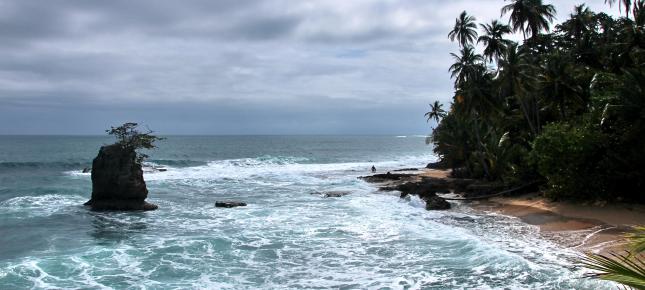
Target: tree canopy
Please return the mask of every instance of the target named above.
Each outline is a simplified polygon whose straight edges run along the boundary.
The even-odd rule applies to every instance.
[[[154,142],[165,139],[151,134],[154,132],[149,129],[143,132],[138,129],[138,123],[129,122],[117,127],[113,127],[105,132],[109,135],[115,136],[117,140],[116,144],[127,150],[135,151],[139,149],[153,149],[157,147]],[[139,152],[137,152],[137,160],[140,162],[147,158],[147,155]]]
[[[459,43],[459,53],[451,53],[454,63],[449,67],[455,88],[453,100],[447,113],[437,114],[440,104],[434,103],[426,116],[440,122],[433,131],[434,151],[448,164],[471,177],[500,181],[508,184],[544,181],[549,197],[560,199],[593,199],[645,201],[645,117],[645,1],[608,1],[608,4],[619,5],[624,16],[614,18],[602,12],[596,13],[584,5],[575,6],[565,20],[551,30],[556,13],[554,6],[539,0],[512,0],[501,8],[501,15],[509,15],[509,26],[498,20],[479,25],[482,34],[476,32],[476,18],[464,11],[458,17],[448,38]],[[523,42],[517,43],[505,38],[514,31],[526,36]]]

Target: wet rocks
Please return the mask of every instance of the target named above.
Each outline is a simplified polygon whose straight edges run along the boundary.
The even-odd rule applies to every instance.
[[[382,191],[397,191],[401,192],[400,198],[404,198],[410,195],[415,195],[426,201],[426,210],[444,210],[452,208],[450,203],[443,198],[437,195],[437,193],[448,193],[457,190],[463,191],[469,185],[474,181],[468,180],[458,180],[447,178],[438,178],[426,176],[420,176],[416,179],[417,175],[411,174],[379,174],[360,178],[368,182],[381,183],[388,182],[378,188]]]
[[[97,156],[93,161],[91,173],[92,185],[92,195],[90,201],[84,204],[89,206],[94,210],[118,210],[122,211],[143,210],[153,210],[158,208],[158,206],[146,202],[148,191],[143,176],[143,172],[141,164],[137,160],[137,154],[133,149],[125,148],[118,144],[115,144],[101,147]]]
[[[426,168],[429,169],[437,169],[441,170],[448,169],[450,168],[446,162],[442,160],[443,161],[434,162],[427,164]]]
[[[235,201],[216,201],[215,206],[215,207],[224,208],[230,208],[247,206],[247,204],[243,202]]]
[[[418,169],[416,168],[405,168],[401,169],[393,170],[395,172],[412,171],[418,171]]]
[[[346,191],[332,191],[322,192],[315,191],[310,193],[310,194],[315,195],[319,195],[325,198],[336,198],[345,196],[350,194],[352,192]]]
[[[445,200],[446,199],[440,197],[435,194],[435,195],[424,198],[426,202],[426,210],[446,210],[451,208],[451,207],[450,203]]]
[[[323,195],[323,197],[327,198],[342,197],[351,193],[347,191],[331,191],[329,192],[325,192]]]
[[[368,182],[374,183],[392,181],[396,181],[416,176],[413,174],[391,173],[389,172],[385,174],[375,174],[375,175],[359,177],[359,178]]]
[[[417,195],[423,198],[424,196],[437,193],[433,189],[431,185],[414,182],[408,182],[392,186],[386,186],[378,188],[382,191],[401,191],[401,199],[409,195]]]

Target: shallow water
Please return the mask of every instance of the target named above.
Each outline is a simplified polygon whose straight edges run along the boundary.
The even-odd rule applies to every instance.
[[[170,137],[151,153],[150,163],[167,167],[168,172],[147,172],[145,176],[150,192],[149,200],[161,207],[155,212],[119,213],[92,213],[80,205],[89,199],[91,189],[90,176],[80,171],[89,166],[100,145],[111,141],[102,137],[0,137],[0,289],[47,288],[118,289],[173,289],[198,288],[221,289],[293,288],[390,289],[601,289],[611,286],[583,278],[584,272],[575,266],[576,254],[541,238],[536,228],[506,216],[474,213],[466,205],[454,204],[454,210],[443,212],[425,211],[423,202],[416,198],[402,200],[395,194],[381,194],[372,186],[357,179],[374,164],[380,172],[403,167],[421,166],[434,159],[422,136],[276,136]],[[250,204],[245,208],[223,209],[214,207],[214,201],[225,199],[241,200]],[[351,191],[350,195],[339,198],[324,198],[316,192]]]

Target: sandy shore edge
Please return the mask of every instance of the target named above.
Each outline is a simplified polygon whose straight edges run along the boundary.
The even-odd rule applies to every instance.
[[[645,205],[621,203],[604,204],[600,203],[592,204],[586,204],[570,202],[555,202],[543,197],[542,193],[536,192],[512,197],[495,197],[483,200],[469,201],[463,201],[463,204],[470,206],[473,210],[483,213],[494,213],[519,218],[522,222],[539,227],[540,235],[565,247],[583,252],[605,253],[625,250],[627,245],[625,235],[630,232],[634,226],[645,225]],[[439,178],[449,178],[449,170],[424,169],[417,175]]]

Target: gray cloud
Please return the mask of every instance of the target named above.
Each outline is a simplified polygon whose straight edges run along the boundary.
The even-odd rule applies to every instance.
[[[435,99],[449,102],[452,87],[447,69],[451,62],[448,53],[457,49],[445,37],[456,16],[463,10],[468,10],[481,21],[499,18],[499,8],[505,3],[500,0],[468,0],[446,1],[432,0],[371,1],[205,0],[182,1],[160,0],[90,0],[64,1],[0,0],[0,86],[0,133],[101,133],[106,126],[129,120],[144,121],[163,133],[389,133],[425,133],[430,130],[422,117],[428,103]],[[558,0],[556,6],[563,20],[576,2],[572,0]],[[607,9],[602,0],[588,1],[594,10]]]

